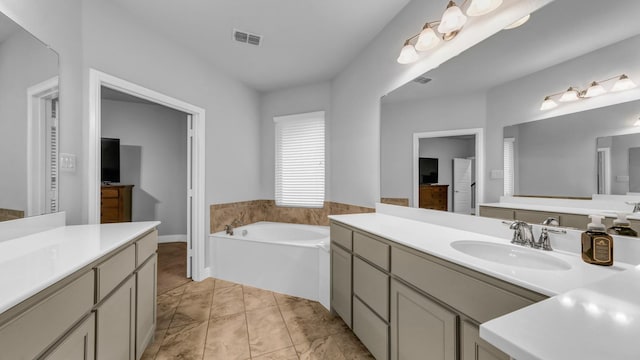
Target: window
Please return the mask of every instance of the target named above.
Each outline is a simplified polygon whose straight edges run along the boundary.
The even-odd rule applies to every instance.
[[[504,173],[504,196],[511,196],[514,194],[515,170],[515,138],[504,138],[504,163],[503,167]]]
[[[277,206],[284,206],[318,208],[323,207],[325,190],[325,130],[324,111],[286,116],[275,117],[276,151],[275,176],[275,200]]]

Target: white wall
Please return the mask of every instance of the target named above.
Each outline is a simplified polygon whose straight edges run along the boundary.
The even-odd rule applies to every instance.
[[[56,76],[58,72],[58,55],[50,50],[46,46],[24,31],[18,31],[0,44],[0,155],[0,208],[27,211],[27,89],[32,86]]]
[[[438,158],[438,184],[449,185],[448,190],[448,210],[452,212],[453,206],[453,158],[469,158],[475,156],[475,139],[436,138],[424,138],[419,141],[419,157]],[[471,183],[475,182],[472,178]]]
[[[626,194],[629,192],[638,192],[640,189],[640,177],[638,165],[640,162],[640,158],[638,155],[638,148],[640,148],[640,134],[630,134],[626,135],[610,137],[612,141],[611,152],[611,194]],[[617,177],[627,177],[628,181],[620,181]],[[637,113],[640,114],[640,106],[638,106]],[[629,151],[633,148],[633,157]]]
[[[186,114],[162,106],[129,102],[107,100],[103,99],[101,107],[102,115],[102,137],[120,138],[121,154],[121,184],[134,185],[132,204],[132,221],[158,220],[162,222],[158,229],[159,235],[187,235],[187,123]]]
[[[331,116],[330,82],[324,82],[315,84],[264,93],[261,97],[260,104],[260,133],[261,163],[260,167],[261,173],[261,199],[274,199],[275,187],[275,129],[273,118],[279,116],[318,111],[325,111],[325,120],[327,137],[326,142],[328,142],[329,131],[328,126]],[[329,197],[329,181],[325,181],[327,189],[324,196]],[[326,163],[327,179],[329,176],[330,164]],[[329,159],[328,153],[330,149],[327,145],[325,159]]]
[[[601,79],[625,73],[634,79],[640,79],[640,52],[636,49],[640,48],[640,36],[636,36],[552,67],[499,86],[488,91],[486,144],[487,168],[485,174],[485,202],[497,202],[503,191],[503,179],[490,179],[489,174],[490,169],[503,169],[502,141],[503,127],[510,125],[581,111],[631,99],[640,96],[640,89],[614,94],[608,94],[600,97],[562,105],[551,111],[543,112],[539,110],[543,97],[548,94],[566,89],[569,85],[585,87],[594,79]]]
[[[380,170],[381,188],[380,193],[382,197],[403,198],[412,199],[413,153],[413,133],[458,129],[485,128],[486,98],[485,93],[474,93],[450,97],[450,96],[394,103],[383,103],[381,107],[380,142]]]
[[[330,127],[331,196],[334,201],[372,207],[380,197],[380,97],[403,84],[433,68],[507,26],[523,16],[548,3],[553,0],[505,1],[500,11],[491,17],[469,18],[468,28],[473,27],[474,31],[464,31],[453,41],[442,44],[437,51],[424,54],[420,61],[411,65],[401,65],[396,62],[403,40],[412,35],[424,25],[425,15],[442,13],[443,4],[439,2],[413,0],[399,13],[357,57],[332,81],[331,92],[332,113]],[[447,127],[436,120],[432,120],[428,123],[435,127]]]

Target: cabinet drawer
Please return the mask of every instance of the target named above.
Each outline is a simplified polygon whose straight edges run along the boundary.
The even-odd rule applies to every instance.
[[[382,318],[386,321],[389,321],[389,276],[358,258],[354,256],[353,267],[353,291],[358,297],[378,314]]]
[[[135,246],[132,244],[114,256],[110,258],[96,267],[97,289],[96,302],[100,301],[108,295],[119,284],[135,270]]]
[[[62,334],[72,327],[74,323],[82,318],[93,307],[94,287],[94,276],[92,271],[89,271],[79,278],[44,300],[34,306],[0,329],[0,359],[33,359],[47,348]]]
[[[349,250],[352,250],[352,240],[353,232],[349,229],[336,224],[331,224],[330,231],[330,240],[335,243]]]
[[[119,201],[118,198],[105,198],[101,199],[101,208],[104,209],[109,208],[113,208],[117,209],[119,205]]]
[[[150,233],[146,235],[139,240],[135,243],[136,249],[136,266],[140,266],[150,256],[156,252],[157,248],[157,230],[155,230]]]
[[[44,360],[91,360],[95,359],[95,314],[91,313],[88,317],[69,334],[67,335],[65,339],[52,350],[49,354],[45,356]]]
[[[379,318],[356,297],[353,297],[353,330],[355,334],[362,342],[377,360],[387,360],[389,355],[389,328],[387,324]]]
[[[390,246],[382,242],[362,234],[355,232],[353,235],[353,248],[355,253],[388,271],[389,269],[389,252]]]
[[[119,193],[118,189],[101,189],[101,197],[104,198],[118,198],[119,194]]]
[[[392,248],[392,273],[400,277],[425,292],[437,298],[480,323],[490,320],[534,303],[534,301],[523,297],[440,264],[397,248]],[[542,301],[542,295],[538,295]]]

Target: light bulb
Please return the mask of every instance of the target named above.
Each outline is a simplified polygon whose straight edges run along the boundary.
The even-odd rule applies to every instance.
[[[418,51],[426,51],[431,49],[438,45],[441,40],[440,39],[435,32],[430,26],[429,24],[425,24],[425,26],[419,35],[418,39],[414,48]]]
[[[570,87],[567,91],[563,93],[561,97],[559,99],[560,102],[569,102],[579,100],[579,92],[576,88]]]
[[[525,16],[516,21],[508,26],[503,29],[505,29],[507,30],[516,28],[522,25],[528,21],[530,19],[531,15],[532,14],[529,14]]]
[[[397,60],[398,63],[403,64],[407,64],[415,62],[418,58],[418,55],[413,45],[410,44],[409,41],[406,41]]]
[[[470,5],[466,12],[467,16],[481,16],[489,13],[495,10],[502,4],[503,0],[472,0]]]
[[[601,95],[605,93],[606,93],[606,91],[603,86],[599,84],[600,83],[593,81],[590,85],[590,86],[586,91],[584,97],[589,98]]]
[[[450,1],[445,12],[444,12],[437,30],[442,34],[446,34],[455,32],[459,31],[463,27],[467,20],[467,18],[462,12],[458,6],[456,5],[454,1]]]
[[[614,92],[627,90],[635,88],[637,85],[630,79],[624,74],[620,76],[620,77],[616,82],[610,91]]]
[[[546,96],[540,108],[541,111],[544,111],[552,109],[558,106],[558,104],[548,96]]]

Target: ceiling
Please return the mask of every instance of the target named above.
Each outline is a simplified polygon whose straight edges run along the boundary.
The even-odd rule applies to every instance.
[[[410,100],[485,90],[536,72],[630,37],[640,34],[640,22],[636,19],[640,11],[640,0],[596,1],[573,0],[557,0],[535,12],[526,24],[516,29],[502,31],[443,64],[438,68],[423,74],[433,80],[425,85],[411,82],[383,97],[382,103],[400,102]]]
[[[111,0],[149,28],[175,41],[206,59],[215,67],[259,91],[268,91],[332,79],[353,59],[410,0],[228,0],[189,0],[185,1],[165,0]],[[232,35],[234,29],[263,36],[261,46],[248,45],[234,41]]]

